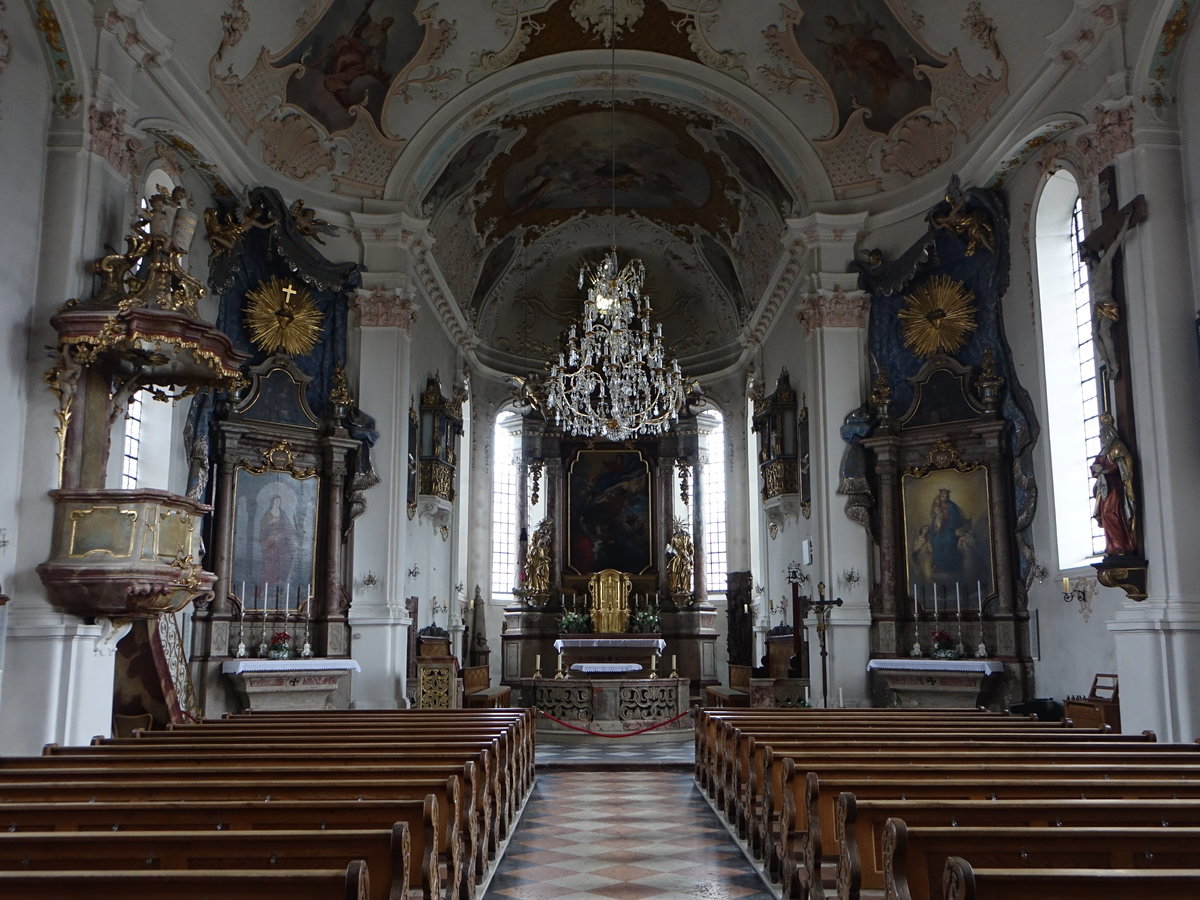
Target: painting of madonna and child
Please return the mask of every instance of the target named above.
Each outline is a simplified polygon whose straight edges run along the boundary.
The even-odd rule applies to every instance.
[[[247,611],[262,610],[274,615],[300,616],[312,614],[308,599],[312,595],[315,578],[315,529],[319,490],[319,477],[298,479],[285,472],[269,471],[256,474],[240,468],[235,474],[235,509],[231,589]]]
[[[908,588],[925,613],[955,617],[960,609],[978,616],[981,595],[984,599],[993,592],[991,524],[986,469],[982,467],[964,473],[953,469],[933,471],[923,477],[905,476],[903,480],[904,522]]]

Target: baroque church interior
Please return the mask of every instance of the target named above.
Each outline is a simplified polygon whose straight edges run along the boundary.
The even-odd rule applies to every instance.
[[[140,723],[155,730],[270,702],[260,691],[352,711],[471,704],[538,708],[595,729],[618,733],[738,699],[756,705],[865,708],[952,705],[1050,710],[1110,683],[1110,693],[1076,710],[1120,731],[1181,743],[1200,737],[1200,472],[1200,300],[1193,283],[1200,261],[1200,61],[1187,0],[440,0],[219,0],[8,0],[0,5],[0,145],[6,201],[0,300],[9,323],[0,417],[14,429],[0,486],[0,754],[31,755]],[[606,690],[623,679],[643,685],[632,713]]]

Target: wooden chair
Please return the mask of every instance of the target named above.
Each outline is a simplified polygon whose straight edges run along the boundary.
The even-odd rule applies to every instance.
[[[1121,731],[1118,689],[1118,675],[1110,673],[1096,673],[1090,691],[1086,698],[1075,697],[1064,700],[1064,716],[1078,727],[1095,727],[1110,726],[1115,733]]]

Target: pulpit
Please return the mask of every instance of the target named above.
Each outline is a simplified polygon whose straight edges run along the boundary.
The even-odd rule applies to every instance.
[[[604,569],[594,574],[589,581],[589,588],[592,619],[596,633],[623,633],[627,630],[629,621],[629,597],[632,587],[632,580],[629,574],[613,569]]]

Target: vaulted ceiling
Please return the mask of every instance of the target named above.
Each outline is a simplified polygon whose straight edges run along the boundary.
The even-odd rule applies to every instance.
[[[581,295],[575,280],[580,264],[615,244],[622,258],[641,257],[648,268],[647,288],[671,349],[692,375],[715,371],[735,363],[795,241],[795,221],[814,211],[878,210],[931,198],[965,160],[1001,156],[1013,139],[992,125],[1014,107],[1062,47],[1087,49],[1113,22],[1071,0],[1013,3],[1002,0],[698,0],[314,0],[296,19],[293,5],[225,0],[223,14],[189,0],[146,0],[146,17],[175,39],[174,59],[207,94],[193,98],[209,110],[254,177],[328,210],[403,211],[424,222],[437,271],[475,342],[479,359],[501,371],[523,372],[530,357],[545,359],[561,328],[577,313]]]

